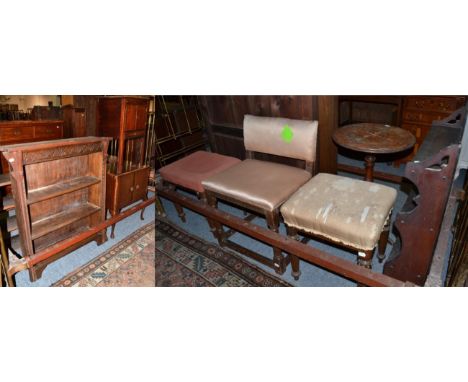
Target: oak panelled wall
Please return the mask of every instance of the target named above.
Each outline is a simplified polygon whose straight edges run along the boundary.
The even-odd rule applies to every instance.
[[[307,120],[319,120],[318,169],[322,172],[336,173],[336,148],[333,143],[331,137],[333,130],[337,128],[338,122],[337,109],[337,97],[301,96],[203,96],[198,98],[210,142],[213,151],[223,154],[245,159],[245,151],[243,141],[243,119],[245,114]],[[300,166],[301,161],[284,159],[264,154],[259,159],[267,157],[272,160]]]

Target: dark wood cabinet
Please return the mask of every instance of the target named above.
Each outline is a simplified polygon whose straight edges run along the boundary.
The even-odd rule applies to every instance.
[[[416,138],[416,143],[411,153],[405,157],[397,161],[397,164],[401,163],[405,163],[413,159],[421,146],[431,127],[432,122],[444,119],[448,117],[453,112],[464,105],[466,101],[466,97],[462,96],[407,96],[403,99],[402,122],[401,127],[411,132]]]
[[[26,120],[24,121],[10,121],[0,122],[0,145],[21,143],[60,139],[64,138],[63,131],[63,120],[34,121]],[[8,164],[2,155],[2,173],[6,173],[10,170]]]
[[[87,135],[86,128],[86,113],[84,108],[76,108],[71,105],[67,105],[62,107],[62,112],[64,124],[64,138],[79,137],[83,137]]]
[[[111,137],[109,148],[109,157],[107,169],[108,189],[106,195],[106,208],[113,216],[125,207],[139,200],[146,200],[150,167],[146,165],[146,157],[148,153],[145,146],[147,127],[149,99],[144,97],[137,97],[117,96],[115,97],[102,97],[98,99],[97,114],[97,131],[100,136]],[[111,238],[114,238],[114,224],[111,231]],[[143,217],[144,208],[140,216]]]
[[[118,176],[117,175],[107,172],[108,187],[106,195],[106,205],[110,206],[111,214],[114,215],[118,213],[121,209],[137,201],[146,199],[147,195],[147,185],[150,168],[148,167],[143,167],[138,169],[123,173]]]
[[[46,266],[51,262],[94,239],[100,244],[107,240],[105,230],[99,232],[86,240],[74,243],[74,245],[52,257],[47,257],[47,251],[65,240],[71,239],[75,236],[95,226],[105,220],[106,160],[108,142],[107,138],[86,137],[80,138],[20,144],[0,147],[9,166],[12,190],[16,213],[16,223],[19,230],[22,256],[29,259],[38,258],[40,262],[29,269],[31,281],[37,280]]]

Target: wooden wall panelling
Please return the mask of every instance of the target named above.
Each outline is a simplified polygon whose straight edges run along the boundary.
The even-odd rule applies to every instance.
[[[319,172],[336,173],[337,169],[337,148],[332,139],[333,132],[338,128],[338,97],[334,96],[318,96],[318,119],[319,123],[318,136],[318,164]]]
[[[337,127],[338,115],[338,103],[336,97],[298,96],[204,96],[199,98],[203,117],[210,143],[213,151],[223,154],[237,157],[241,159],[245,159],[245,151],[243,143],[243,116],[247,114],[308,120],[319,119],[319,135],[321,140],[318,149],[318,160],[321,160],[320,171],[329,172],[336,172],[336,149],[331,139],[332,131]],[[290,162],[270,155],[259,155],[263,159],[268,158],[272,160],[290,164]],[[320,103],[319,98],[323,98]],[[320,106],[322,111],[320,116]]]

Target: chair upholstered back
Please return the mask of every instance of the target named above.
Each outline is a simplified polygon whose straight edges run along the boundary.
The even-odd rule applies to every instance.
[[[314,162],[316,158],[317,135],[318,127],[318,121],[310,121],[280,118],[244,115],[244,144],[246,150],[259,152]]]

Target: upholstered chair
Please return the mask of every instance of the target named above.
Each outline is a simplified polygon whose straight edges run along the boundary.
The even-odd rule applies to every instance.
[[[352,250],[358,254],[357,263],[367,268],[371,268],[373,254],[376,247],[378,248],[380,262],[384,259],[391,219],[391,214],[398,192],[392,188],[379,184],[331,174],[319,173],[296,191],[281,207],[281,211],[289,236],[298,239],[298,232],[327,241]],[[298,279],[300,273],[298,261],[292,263],[293,273]]]
[[[191,191],[197,194],[198,198],[205,201],[205,191],[201,181],[232,166],[241,162],[238,158],[205,151],[197,151],[168,165],[162,167],[159,171],[164,184],[174,191],[178,188]],[[178,204],[174,203],[176,209],[181,220],[185,223],[185,214],[182,207]],[[164,213],[160,202],[158,210],[160,214]]]
[[[314,172],[316,156],[318,122],[246,115],[243,122],[244,140],[247,159],[202,181],[208,202],[211,206],[216,207],[218,200],[226,201],[265,217],[269,228],[274,232],[278,232],[280,219],[279,208],[295,191],[310,179]],[[220,223],[212,221],[211,225],[215,227],[214,234],[221,246],[228,246],[256,260],[273,268],[277,273],[282,274],[291,260],[289,255],[283,256],[281,249],[273,247],[273,259],[262,256],[227,239],[233,232],[225,232]],[[302,160],[305,169],[267,161],[254,159],[256,153],[262,153]],[[251,219],[252,215],[245,220]]]

